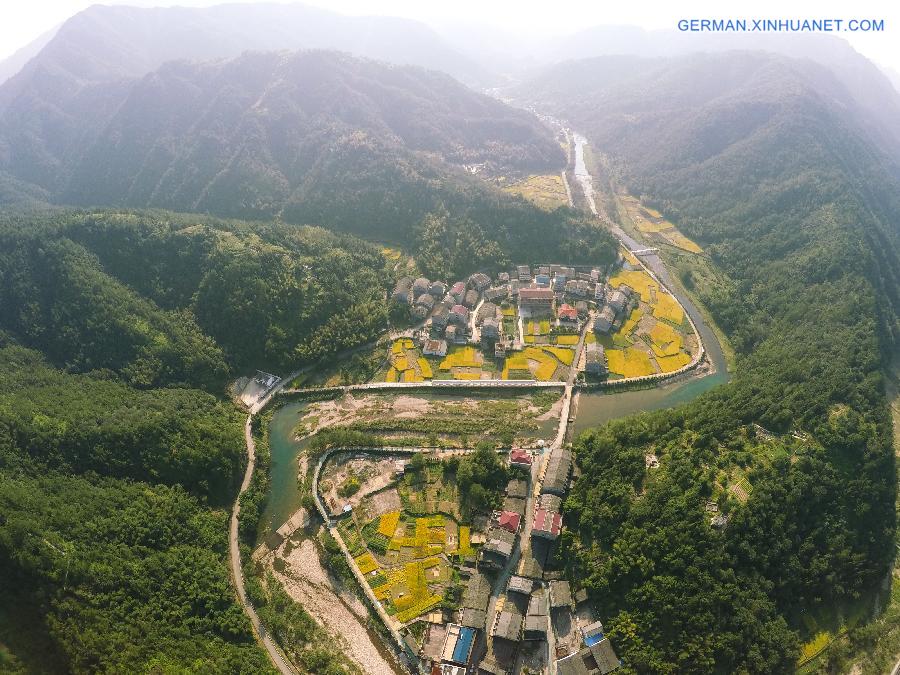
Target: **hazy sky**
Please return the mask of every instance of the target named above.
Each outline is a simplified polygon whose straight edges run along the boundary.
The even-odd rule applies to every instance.
[[[632,24],[651,29],[675,28],[679,18],[799,18],[884,19],[884,33],[842,33],[856,49],[878,63],[900,71],[900,3],[868,0],[841,1],[833,0],[759,0],[725,3],[720,0],[683,0],[679,2],[660,0],[631,0],[627,2],[613,2],[605,0],[450,0],[443,2],[436,0],[309,0],[303,4],[315,5],[353,14],[380,14],[410,17],[432,23],[486,23],[527,34],[560,34],[597,24]],[[0,58],[4,58],[70,16],[94,3],[84,0],[0,0]],[[199,6],[220,4],[222,0],[184,0],[180,2],[139,0],[125,1],[114,0],[100,4],[156,5],[186,5]]]

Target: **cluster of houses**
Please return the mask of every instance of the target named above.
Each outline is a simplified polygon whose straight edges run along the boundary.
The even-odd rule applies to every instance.
[[[505,357],[508,351],[521,349],[522,345],[518,335],[504,334],[501,306],[507,303],[517,305],[519,314],[527,318],[551,318],[560,332],[577,332],[590,313],[590,302],[602,302],[606,294],[603,274],[597,267],[574,267],[554,264],[537,266],[521,265],[509,272],[501,272],[493,280],[487,274],[476,272],[467,278],[450,284],[421,277],[416,279],[405,277],[398,281],[392,293],[392,301],[399,306],[408,307],[414,320],[426,322],[421,341],[424,355],[444,357],[450,345],[475,343],[499,359]]]
[[[428,617],[420,648],[409,638],[421,672],[435,675],[511,675],[515,652],[525,646],[547,641],[561,629],[568,634],[550,643],[556,647],[549,657],[555,660],[555,670],[564,675],[605,675],[621,665],[600,623],[590,618],[587,594],[583,589],[573,596],[569,582],[560,578],[560,573],[545,572],[544,568],[551,544],[559,537],[562,524],[561,505],[569,486],[573,468],[571,451],[555,447],[550,453],[531,512],[527,512],[530,483],[535,456],[529,450],[514,448],[509,452],[509,465],[523,469],[507,483],[501,509],[492,514],[475,568],[464,566],[458,571],[464,587],[452,622],[445,622],[443,612],[436,612],[434,619]],[[530,541],[521,543],[526,564],[508,578],[497,599],[497,611],[490,615],[492,591],[500,571],[505,569],[516,548],[517,538],[527,526],[526,518],[530,518]],[[530,558],[538,559],[538,564],[527,564]]]

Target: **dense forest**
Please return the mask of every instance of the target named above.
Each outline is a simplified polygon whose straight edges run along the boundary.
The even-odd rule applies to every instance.
[[[166,214],[99,212],[87,214],[69,213],[43,218],[21,218],[0,226],[0,326],[24,344],[41,351],[56,365],[79,373],[108,368],[138,387],[186,383],[220,393],[228,374],[252,368],[292,368],[374,339],[385,326],[384,294],[390,283],[381,251],[359,240],[313,228],[266,225],[255,226]]]
[[[3,642],[13,648],[13,656],[4,652],[2,667],[27,671],[117,672],[191,667],[196,672],[259,672],[269,668],[265,655],[256,648],[249,623],[234,599],[225,567],[227,509],[242,472],[241,418],[234,408],[197,389],[135,390],[107,371],[73,375],[54,369],[37,352],[14,345],[5,337],[0,352],[0,570],[4,582],[0,602],[9,618]],[[40,635],[48,636],[42,649],[16,649],[21,644],[41,644]],[[40,617],[33,626],[22,620],[32,611]]]
[[[896,349],[898,300],[897,186],[895,170],[847,114],[845,93],[822,73],[808,74],[812,66],[765,55],[735,54],[727,58],[696,56],[668,61],[605,59],[561,66],[528,89],[611,156],[621,181],[698,240],[729,281],[717,287],[694,287],[737,349],[734,381],[686,406],[613,423],[583,436],[576,444],[581,475],[569,498],[565,559],[576,578],[583,578],[631,672],[789,672],[795,668],[801,641],[809,639],[809,618],[858,598],[883,580],[894,552],[896,475],[881,363]],[[660,457],[661,469],[648,472],[643,457],[651,451]],[[728,520],[713,528],[708,503]]]
[[[384,293],[390,281],[381,251],[359,240],[313,228],[232,223],[158,213],[93,212],[10,218],[0,228],[0,575],[6,582],[0,596],[3,641],[12,651],[0,650],[3,671],[118,672],[188,670],[192,672],[267,672],[270,667],[234,597],[226,569],[227,516],[244,469],[243,417],[223,396],[228,379],[258,365],[295,367],[376,337],[385,326]]]

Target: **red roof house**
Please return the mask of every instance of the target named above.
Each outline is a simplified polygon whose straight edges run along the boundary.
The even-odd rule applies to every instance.
[[[577,322],[577,312],[576,308],[568,304],[562,304],[558,310],[558,318],[562,320]]]
[[[510,464],[514,466],[530,467],[532,465],[533,459],[530,453],[526,450],[515,448],[511,450],[509,458],[510,460]]]
[[[507,511],[502,511],[498,519],[498,526],[510,532],[515,533],[518,531],[521,517],[518,513]]]
[[[537,536],[553,540],[557,539],[561,530],[562,518],[561,514],[539,508],[534,510],[534,522],[532,532],[532,536]]]

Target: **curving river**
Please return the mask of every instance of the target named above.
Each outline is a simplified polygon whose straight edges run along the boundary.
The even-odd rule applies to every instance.
[[[689,297],[675,284],[668,269],[657,254],[641,255],[641,260],[673,294],[680,302],[695,324],[703,342],[712,370],[704,375],[685,378],[646,390],[608,393],[599,392],[579,393],[575,420],[571,428],[573,436],[588,428],[602,424],[611,420],[638,412],[655,410],[674,406],[688,401],[708,390],[728,381],[729,375],[723,350],[716,336],[707,324],[703,316]],[[579,134],[573,133],[575,150],[574,175],[593,214],[599,218],[593,197],[593,178],[586,166],[584,159],[584,150],[587,140]],[[631,250],[643,249],[646,245],[635,240],[614,223],[602,218],[604,223],[623,244]]]

